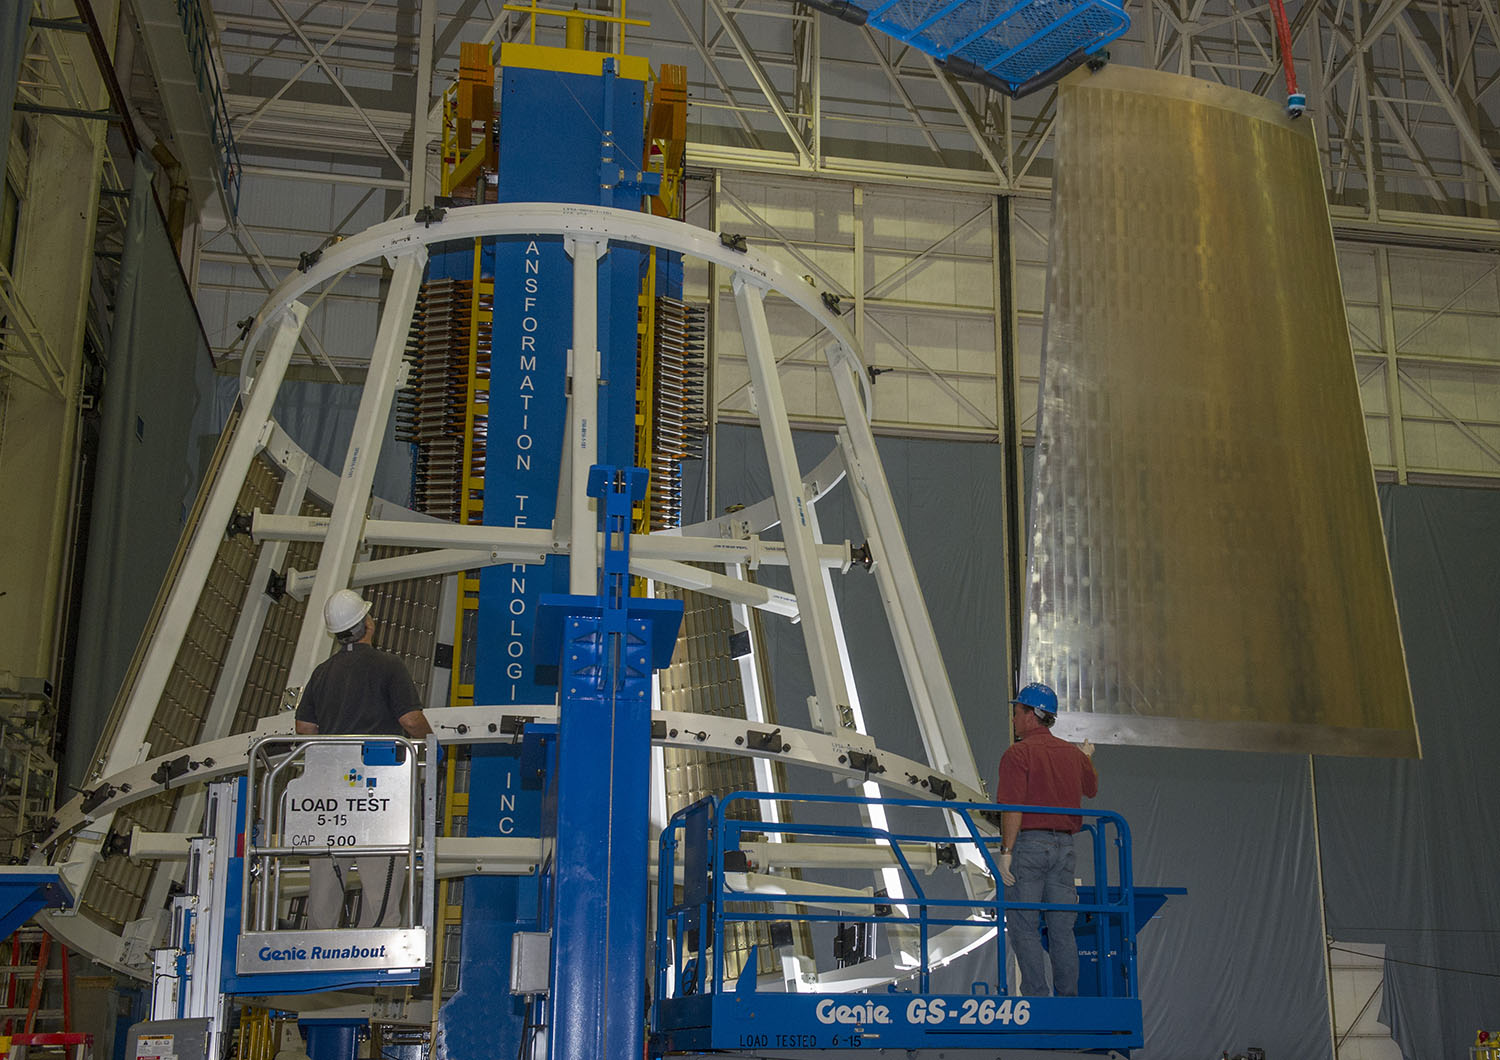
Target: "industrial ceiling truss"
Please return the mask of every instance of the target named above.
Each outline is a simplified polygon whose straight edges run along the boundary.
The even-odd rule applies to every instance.
[[[688,67],[688,219],[736,232],[837,295],[877,369],[875,421],[886,431],[997,439],[1013,417],[1028,438],[1034,416],[1056,98],[1050,88],[1017,99],[957,77],[889,37],[780,0],[638,0],[625,11],[600,0],[589,44]],[[1394,479],[1500,475],[1500,292],[1493,266],[1500,239],[1500,0],[1330,0],[1293,7],[1290,28],[1297,76],[1307,99],[1336,233],[1374,463]],[[429,203],[435,191],[442,89],[458,77],[459,45],[465,41],[562,43],[562,17],[510,9],[491,0],[218,1],[214,7],[231,116],[247,182],[238,224],[203,234],[196,271],[205,323],[222,365],[238,369],[241,321],[300,260],[344,235]],[[1133,27],[1110,46],[1111,62],[1165,69],[1282,100],[1286,97],[1270,6],[1218,0],[1148,0],[1127,5]],[[330,351],[369,345],[388,271],[373,266],[318,294],[293,372],[355,382],[363,365]],[[792,416],[813,426],[828,419],[829,383],[818,364],[827,336],[808,333],[780,349],[781,371],[808,374]],[[712,415],[734,420],[750,416],[747,370],[727,328]],[[689,277],[701,297],[717,286],[724,318],[733,294],[709,269]],[[893,238],[882,210],[904,210],[905,230]],[[996,369],[1008,338],[1014,345],[1013,369]],[[360,335],[346,346],[327,337]],[[1437,274],[1457,285],[1436,290]]]

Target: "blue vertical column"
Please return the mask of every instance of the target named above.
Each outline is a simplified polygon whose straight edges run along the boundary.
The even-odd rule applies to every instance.
[[[552,525],[566,424],[566,364],[572,337],[572,265],[559,238],[511,238],[486,240],[484,272],[494,283],[484,522],[493,526],[538,528]],[[577,51],[529,47],[503,49],[499,83],[501,121],[496,201],[583,203],[638,209],[646,178],[641,173],[646,63]],[[515,1056],[534,1038],[522,999],[509,995],[509,962],[514,931],[546,929],[550,910],[545,878],[470,878],[465,884],[460,992],[443,1010],[440,1046],[447,1057]],[[556,694],[558,654],[543,654],[534,647],[541,598],[568,588],[567,557],[552,557],[545,565],[492,567],[482,570],[477,613],[476,704],[549,703]],[[632,247],[612,247],[599,266],[600,457],[606,463],[633,464],[636,314],[644,254]],[[469,835],[537,835],[553,815],[543,802],[535,770],[512,749],[490,745],[472,754]]]
[[[553,522],[566,424],[566,364],[571,340],[572,266],[559,238],[514,238],[486,240],[482,270],[494,283],[484,522],[493,526],[546,528]],[[603,158],[614,151],[615,128],[624,142],[642,139],[644,82],[616,83],[611,61],[599,56],[599,73],[568,72],[578,55],[537,47],[501,68],[499,83],[502,107],[496,199],[501,202],[543,201],[638,206],[639,194],[618,190],[600,178]],[[443,1008],[441,1046],[446,1056],[516,1055],[531,1038],[524,1000],[508,993],[513,932],[546,927],[540,878],[471,878],[464,883],[460,992]],[[543,565],[490,567],[481,571],[474,688],[476,704],[547,703],[555,697],[555,659],[538,659],[533,644],[538,602],[544,594],[567,590],[567,557],[553,557]],[[601,457],[632,463],[636,301],[640,270],[638,250],[608,254],[600,270],[600,340],[604,381],[600,387]],[[490,745],[474,749],[471,761],[469,836],[540,835],[542,817],[540,780],[514,747]]]
[[[527,1036],[525,999],[509,993],[509,976],[513,934],[519,929],[537,929],[541,910],[539,884],[535,877],[473,877],[463,880],[459,988],[441,1009],[435,1057],[455,1058],[484,1055],[516,1056]],[[526,745],[480,744],[472,748],[467,833],[476,836],[541,836],[541,783],[526,762]],[[525,384],[514,372],[527,368],[515,359],[498,366],[503,379],[508,368],[515,385],[501,395],[547,394],[547,402],[538,401],[532,419],[521,418],[503,401],[492,404],[489,422],[511,432],[506,441],[516,443],[516,430],[533,430],[545,437],[550,429],[561,439],[562,407],[561,363],[555,357],[547,364],[551,377],[539,373]],[[499,612],[478,621],[479,658],[476,662],[476,703],[535,701],[532,686],[517,690],[504,685],[508,625]],[[428,278],[472,279],[475,264],[473,240],[444,244],[429,257]],[[481,246],[480,275],[496,281],[497,301],[500,284],[495,275],[495,247],[492,239]],[[486,522],[518,525],[514,511],[501,509],[504,519],[490,511],[487,494]],[[515,348],[495,340],[499,328],[492,330],[491,362]],[[518,490],[486,477],[486,488],[513,499]],[[557,458],[549,471],[544,460],[534,473],[555,483]],[[531,615],[527,606],[525,639],[529,653]],[[568,277],[568,291],[552,292],[566,303],[572,286]],[[524,586],[527,567],[513,569]],[[491,426],[490,445],[496,445],[495,426]],[[492,586],[490,600],[499,598]],[[543,591],[539,585],[529,599]]]
[[[507,237],[492,241],[494,293],[484,518],[487,525],[536,528],[552,525],[566,424],[566,363],[572,340],[572,264],[559,237]],[[497,202],[581,202],[638,210],[643,189],[640,161],[644,132],[644,81],[618,75],[614,57],[536,47],[522,53],[535,67],[508,60],[500,73],[501,116]],[[541,566],[499,566],[482,570],[478,622],[482,646],[475,678],[476,703],[548,703],[555,693],[554,660],[537,658],[532,650],[537,603],[543,593],[568,591],[568,559],[554,556]],[[645,255],[633,246],[611,246],[600,262],[598,279],[601,376],[598,393],[599,461],[620,466],[633,465],[638,301]],[[581,55],[598,61],[598,73],[578,73],[573,66]]]
[[[595,467],[591,472],[589,494],[600,497],[606,542],[600,596],[560,596],[544,598],[539,613],[538,650],[558,659],[560,678],[555,865],[553,877],[551,983],[548,1018],[551,1060],[592,1060],[639,1057],[644,1044],[649,830],[650,718],[653,671],[670,662],[682,616],[682,602],[629,597],[628,553],[632,503],[645,496],[646,470]]]
[[[307,1051],[310,1060],[357,1060],[359,1036],[367,1031],[368,1021],[364,1019],[313,1018],[299,1020],[299,1026],[305,1036]]]

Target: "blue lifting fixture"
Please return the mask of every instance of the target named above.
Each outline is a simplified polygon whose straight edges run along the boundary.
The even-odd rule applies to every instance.
[[[933,57],[942,67],[957,76],[976,81],[1018,98],[1052,83],[1081,64],[1108,60],[1104,48],[1127,31],[1131,23],[1122,5],[1111,0],[808,0],[810,6],[856,25],[868,25]]]
[[[63,909],[73,905],[72,897],[58,870],[50,866],[6,866],[0,869],[0,938],[7,938],[33,915],[44,908]]]
[[[683,613],[682,601],[631,597],[629,563],[632,505],[645,497],[648,472],[642,468],[590,467],[586,492],[598,499],[604,540],[597,595],[542,595],[535,634],[538,659],[558,659],[559,711],[553,835],[556,843],[544,885],[550,892],[550,988],[539,1021],[550,1028],[546,1055],[556,1060],[589,1060],[640,1056],[647,975],[646,951],[649,874],[644,851],[648,848],[651,686],[652,673],[670,663]]]
[[[1079,997],[1018,997],[1007,993],[1005,932],[993,930],[1010,910],[1055,910],[1057,905],[1007,901],[1002,887],[994,895],[969,895],[917,873],[903,848],[939,851],[938,862],[956,865],[962,851],[999,879],[990,849],[1000,836],[980,831],[975,818],[1021,807],[921,800],[737,792],[722,799],[706,798],[675,814],[660,838],[660,880],[682,873],[681,891],[665,883],[659,888],[650,1052],[654,1056],[681,1052],[753,1049],[928,1048],[1127,1050],[1143,1046],[1142,1010],[1137,988],[1136,933],[1179,888],[1137,887],[1132,878],[1130,833],[1123,817],[1109,811],[1061,810],[1082,816],[1097,880],[1079,890],[1074,931],[1080,956]],[[904,970],[906,986],[864,993],[834,993],[817,987],[791,992],[758,989],[762,944],[750,949],[737,973],[726,968],[726,931],[741,923],[767,926],[772,950],[790,945],[799,924],[874,925],[915,942]],[[781,876],[775,892],[749,887],[744,839],[751,835],[796,851],[798,841],[886,847],[902,882],[902,897],[847,891],[835,898],[816,883]],[[968,993],[934,992],[932,947],[937,932],[958,928],[990,949],[994,959],[983,979],[967,984]],[[922,830],[754,819],[758,804],[773,801],[812,820],[828,817],[822,807],[881,807],[907,823],[928,814],[935,826]],[[959,820],[958,835],[948,833],[945,817]]]

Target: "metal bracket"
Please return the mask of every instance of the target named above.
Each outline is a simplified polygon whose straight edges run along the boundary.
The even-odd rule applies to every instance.
[[[86,793],[80,807],[85,814],[90,814],[100,806],[111,799],[122,790],[109,783],[105,783]]]
[[[253,513],[245,512],[236,507],[226,527],[226,536],[231,538],[241,535],[251,536],[253,532]]]
[[[872,774],[882,774],[886,771],[886,767],[880,763],[876,754],[857,751],[851,749],[845,756],[841,756],[841,761],[846,757],[850,766],[863,772],[867,782]],[[949,784],[950,794],[952,789]]]
[[[194,765],[187,754],[164,762],[150,775],[153,783],[159,784],[168,789],[172,781],[190,771]]]
[[[100,848],[100,857],[106,859],[117,856],[129,856],[131,841],[129,833],[113,830],[107,834]]]
[[[745,741],[750,748],[756,750],[777,752],[790,748],[782,740],[781,730],[779,727],[769,732],[755,729],[746,729]]]

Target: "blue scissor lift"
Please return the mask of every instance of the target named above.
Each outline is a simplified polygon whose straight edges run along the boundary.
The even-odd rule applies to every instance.
[[[681,869],[681,891],[663,882],[658,894],[652,1054],[761,1048],[1037,1048],[1123,1051],[1143,1045],[1142,1011],[1137,989],[1135,933],[1178,888],[1137,888],[1132,879],[1128,825],[1114,812],[1082,811],[1099,885],[1080,888],[1075,930],[1080,954],[1079,998],[1025,998],[1007,994],[1005,933],[992,931],[1010,909],[1046,910],[1057,906],[1006,901],[1002,890],[988,897],[941,896],[930,875],[915,871],[906,850],[942,850],[951,864],[964,848],[998,880],[990,848],[1000,837],[980,830],[976,817],[1018,807],[967,803],[738,792],[722,800],[706,799],[675,814],[660,841],[660,880],[669,882]],[[864,993],[767,990],[760,985],[761,945],[750,950],[736,974],[728,974],[726,935],[736,924],[775,924],[784,943],[800,925],[877,925],[916,936],[914,960],[902,984]],[[849,891],[832,900],[827,889],[785,875],[775,893],[748,887],[742,843],[748,833],[795,850],[797,841],[887,846],[902,881],[903,898]],[[968,993],[934,992],[931,947],[943,931],[972,932],[995,960],[986,979],[970,983]],[[910,820],[925,814],[937,824],[930,830],[746,820],[745,805],[774,801],[811,819],[830,807],[884,806],[888,814]],[[944,816],[962,822],[956,839],[943,826]]]

